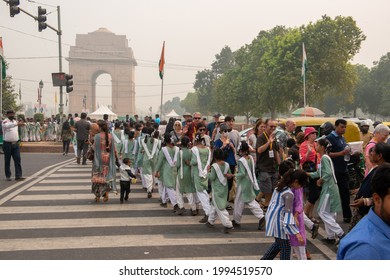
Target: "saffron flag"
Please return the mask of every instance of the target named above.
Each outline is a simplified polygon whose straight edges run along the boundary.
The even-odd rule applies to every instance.
[[[1,68],[1,75],[2,79],[5,79],[6,77],[6,67],[4,57],[4,52],[3,48],[2,37],[0,37],[0,52]]]
[[[301,76],[303,80],[305,78],[305,76],[307,69],[307,59],[304,43],[302,43],[302,52],[303,50],[302,59],[302,69]]]
[[[163,79],[164,73],[164,68],[165,60],[164,56],[165,46],[165,42],[164,40],[163,45],[161,55],[159,62],[159,73],[160,79]]]
[[[0,56],[3,57],[4,56],[3,52],[3,48],[2,37],[0,37]]]

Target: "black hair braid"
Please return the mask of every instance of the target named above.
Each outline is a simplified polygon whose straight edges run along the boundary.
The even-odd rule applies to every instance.
[[[292,181],[291,176],[294,171],[294,169],[289,169],[281,178],[277,184],[276,189],[276,190],[280,192],[282,189],[289,185]]]

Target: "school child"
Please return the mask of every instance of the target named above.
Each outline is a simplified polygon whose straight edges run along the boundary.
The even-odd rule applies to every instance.
[[[231,174],[229,164],[225,160],[225,153],[221,149],[217,148],[213,151],[213,156],[215,163],[212,164],[210,172],[208,175],[209,180],[211,181],[212,199],[208,220],[206,226],[213,228],[215,221],[218,215],[224,228],[223,233],[229,233],[233,229],[233,225],[229,218],[229,214],[226,208],[228,204],[226,199],[228,192],[228,184],[227,179],[233,178],[235,174]]]
[[[255,190],[260,190],[258,184],[255,173],[255,164],[253,158],[250,154],[248,142],[242,140],[239,150],[239,154],[241,157],[238,162],[238,172],[236,176],[237,182],[237,188],[234,203],[233,221],[232,222],[234,227],[240,227],[241,218],[245,205],[249,208],[254,215],[259,219],[258,230],[263,230],[265,225],[265,218],[264,213],[259,204],[256,200],[256,195]]]
[[[136,170],[134,167],[135,158],[134,149],[136,141],[134,138],[135,134],[135,132],[133,131],[125,131],[128,133],[125,133],[124,150],[124,158],[129,158],[131,163],[130,167],[133,174],[136,174]]]
[[[177,175],[176,191],[177,203],[180,209],[175,213],[179,215],[183,215],[185,211],[184,205],[184,201],[183,196],[186,196],[191,207],[191,215],[196,217],[197,213],[195,197],[196,190],[192,181],[191,172],[191,167],[190,163],[192,154],[189,148],[190,144],[190,139],[186,135],[179,140],[181,141],[179,154],[177,162],[178,176]]]
[[[332,244],[337,245],[340,239],[344,237],[345,233],[338,223],[336,221],[336,213],[341,210],[341,202],[333,165],[332,161],[328,154],[331,147],[330,142],[326,139],[318,139],[316,148],[321,157],[320,166],[316,172],[308,173],[311,178],[319,178],[317,181],[317,186],[322,188],[317,211],[319,216],[324,223],[325,230],[327,234],[327,238],[322,239],[322,241],[328,244]]]
[[[296,225],[293,213],[293,206],[294,196],[290,188],[298,187],[298,186],[302,187],[306,184],[308,176],[303,170],[295,170],[289,169],[284,175],[277,185],[272,195],[268,210],[266,213],[266,231],[265,235],[274,237],[275,241],[268,249],[261,259],[264,260],[273,260],[280,251],[280,260],[289,260],[291,257],[291,248],[289,236],[294,235],[296,236],[300,244],[305,243]]]
[[[161,199],[162,201],[160,205],[165,208],[167,207],[167,201],[168,197],[173,207],[173,211],[175,212],[179,210],[177,203],[176,192],[175,193],[176,187],[177,169],[176,164],[178,157],[179,152],[179,148],[173,144],[174,142],[169,134],[166,134],[164,137],[165,146],[161,148],[158,157],[156,165],[156,170],[155,177],[161,181],[163,189]]]
[[[158,153],[160,149],[161,145],[161,140],[159,140],[159,132],[155,131],[152,136],[146,135],[140,142],[140,150],[141,158],[140,162],[142,162],[142,173],[143,179],[142,183],[144,184],[143,187],[147,192],[147,198],[151,198],[155,181],[153,176],[155,172],[155,166],[157,159]]]
[[[132,172],[130,167],[131,163],[130,159],[128,158],[124,158],[122,163],[119,169],[120,169],[120,203],[123,203],[123,200],[128,201],[130,190],[131,181],[135,183],[136,181],[136,177]]]
[[[191,149],[192,153],[191,162],[193,179],[194,185],[196,189],[196,195],[200,202],[204,211],[205,215],[199,222],[202,223],[206,223],[208,220],[210,209],[210,205],[209,196],[207,192],[208,186],[208,169],[210,165],[211,161],[211,153],[210,149],[206,146],[205,141],[201,134],[197,133],[195,136],[195,146]]]

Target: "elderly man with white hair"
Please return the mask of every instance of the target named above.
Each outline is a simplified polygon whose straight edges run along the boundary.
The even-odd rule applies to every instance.
[[[368,143],[365,149],[365,165],[366,167],[365,172],[365,176],[368,176],[367,175],[373,166],[373,163],[370,161],[369,156],[370,150],[378,143],[383,142],[381,143],[386,143],[387,140],[389,136],[390,131],[389,127],[383,124],[380,124],[375,127],[373,134],[373,137]]]

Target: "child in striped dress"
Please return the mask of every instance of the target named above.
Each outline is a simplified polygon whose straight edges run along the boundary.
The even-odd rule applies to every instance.
[[[266,215],[266,236],[270,236],[274,237],[275,241],[261,259],[264,260],[273,260],[280,251],[280,260],[289,260],[291,256],[291,247],[289,237],[289,235],[295,235],[301,245],[304,241],[296,225],[293,212],[293,206],[294,196],[291,190],[291,188],[303,187],[306,183],[308,176],[303,170],[295,170],[289,169],[278,183],[273,193]]]

